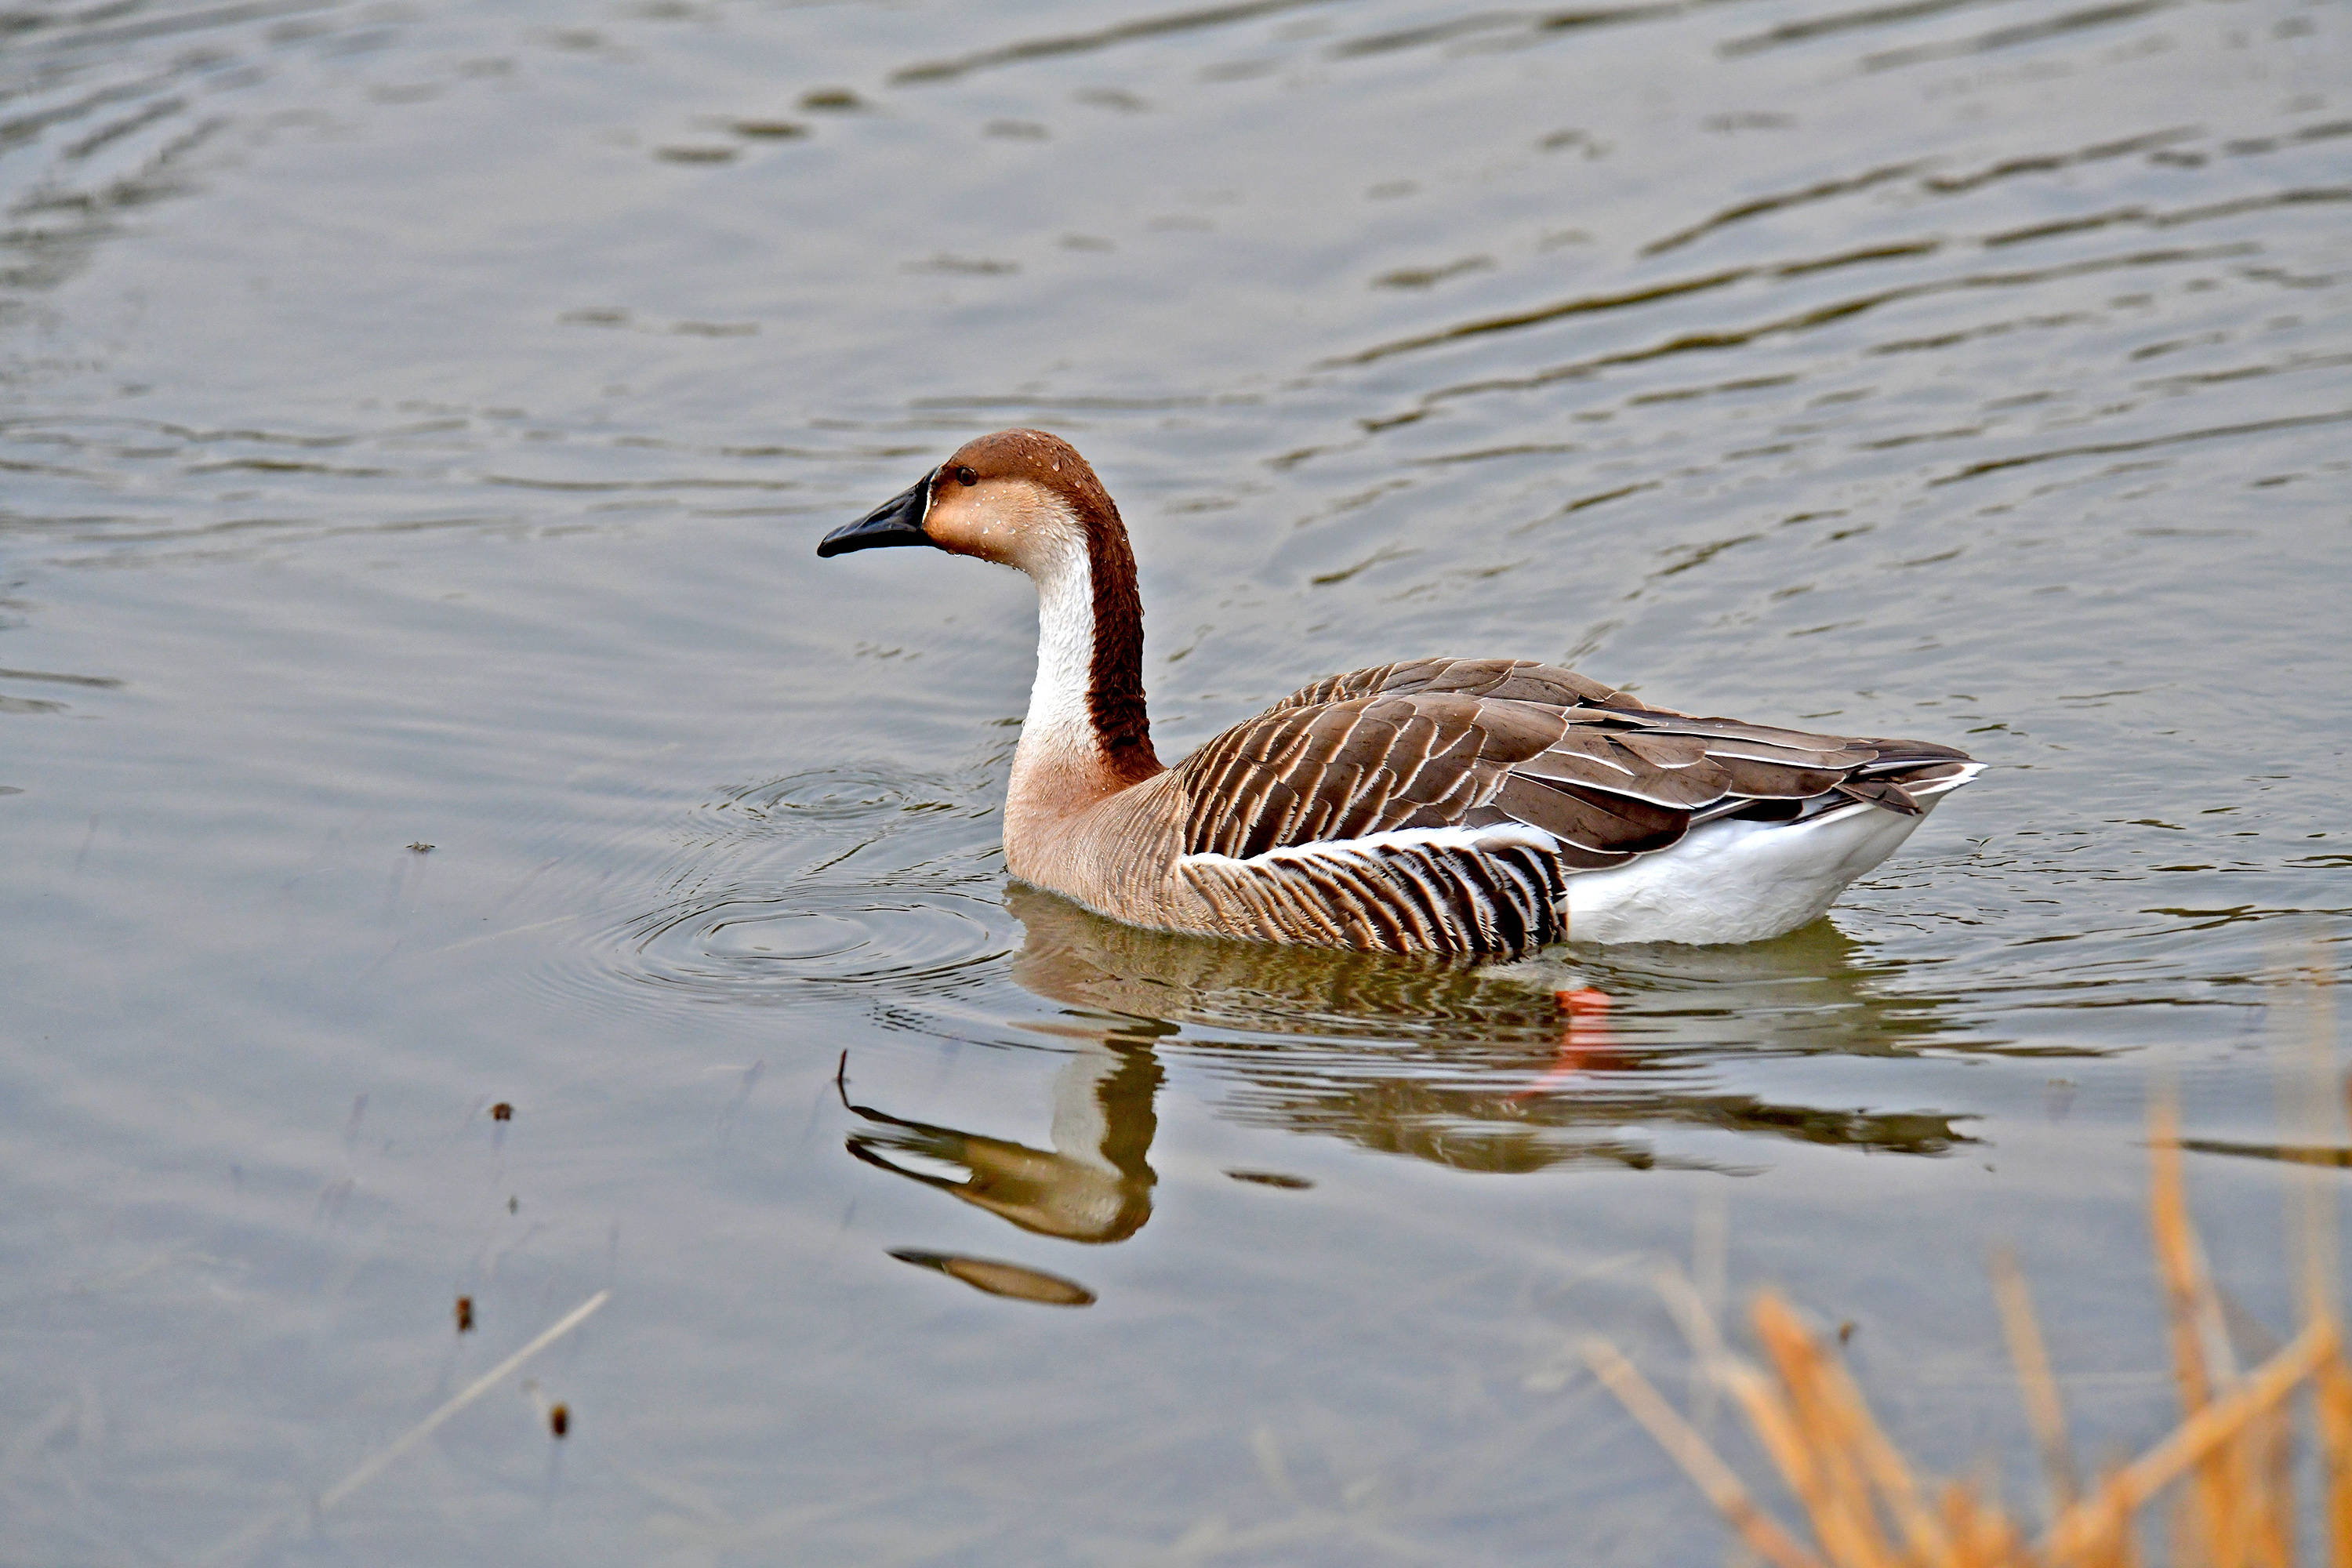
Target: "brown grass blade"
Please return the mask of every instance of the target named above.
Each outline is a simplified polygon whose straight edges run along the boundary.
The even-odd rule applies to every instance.
[[[1614,1346],[1598,1339],[1586,1341],[1580,1349],[1599,1379],[1671,1457],[1738,1533],[1749,1549],[1778,1568],[1822,1568],[1822,1564],[1762,1510],[1729,1468]]]

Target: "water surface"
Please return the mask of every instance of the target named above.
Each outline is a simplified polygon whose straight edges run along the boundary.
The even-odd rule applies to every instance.
[[[1652,1283],[1669,1263],[1721,1294],[1777,1281],[1846,1345],[1900,1439],[1943,1470],[2026,1452],[1980,1260],[2006,1240],[2032,1278],[2087,1453],[2153,1437],[2168,1415],[2141,1209],[2148,1085],[2179,1082],[2192,1138],[2244,1150],[2279,1139],[2285,972],[2345,967],[2352,121],[2342,7],[2289,1],[1857,5],[1793,0],[1483,11],[1367,0],[1216,5],[131,4],[13,15],[0,49],[0,1502],[7,1562],[1717,1563],[1719,1530],[1571,1353],[1605,1332],[1679,1394],[1687,1357]],[[1567,950],[1503,970],[1242,949],[1134,933],[1005,882],[995,820],[1034,649],[1027,584],[918,552],[817,563],[811,547],[975,433],[1018,422],[1068,435],[1119,497],[1140,557],[1163,755],[1332,670],[1435,652],[1548,658],[1686,710],[1964,743],[1994,765],[1819,926],[1748,949]],[[2217,1267],[2251,1321],[2287,1324],[2278,1164],[2216,1152],[2190,1167]],[[347,1497],[347,1475],[568,1310],[609,1289],[597,1315]]]

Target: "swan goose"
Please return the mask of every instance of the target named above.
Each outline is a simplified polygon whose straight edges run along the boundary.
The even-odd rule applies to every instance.
[[[1983,765],[1936,742],[1830,736],[1665,710],[1566,669],[1528,660],[1423,658],[1324,678],[1215,737],[1171,768],[1152,749],[1142,680],[1142,626],[1133,554],[1118,510],[1092,468],[1070,444],[1041,430],[1013,429],[976,438],[870,515],[825,534],[819,556],[884,546],[929,546],[1024,571],[1041,594],[1038,671],[1010,774],[1003,841],[1010,873],[1102,914],[1144,927],[1240,939],[1400,952],[1521,953],[1559,941],[1737,942],[1777,936],[1822,916],[1847,884],[1891,855],[1941,795],[1969,782]]]

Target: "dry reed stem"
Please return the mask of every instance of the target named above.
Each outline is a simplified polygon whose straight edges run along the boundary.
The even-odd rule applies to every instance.
[[[2340,1345],[2323,1366],[2315,1381],[2315,1415],[2322,1453],[2326,1517],[2330,1568],[2352,1568],[2352,1368],[2347,1368]]]
[[[1804,1431],[1788,1402],[1759,1370],[1736,1359],[1722,1364],[1717,1373],[1747,1415],[1759,1441],[1815,1524],[1817,1537],[1822,1518],[1831,1510],[1828,1484]],[[1823,1548],[1843,1563],[1838,1548],[1847,1543],[1823,1541]]]
[[[2205,1270],[2186,1200],[2181,1166],[2177,1105],[2169,1091],[2152,1094],[2149,1107],[2151,1168],[2150,1208],[2152,1234],[2165,1289],[2175,1370],[2185,1420],[2192,1421],[2210,1405],[2226,1370],[2217,1378],[2215,1363],[2221,1361],[2219,1308]],[[2217,1447],[2200,1467],[2192,1487],[2205,1561],[2211,1568],[2248,1568],[2246,1555],[2253,1532],[2251,1521],[2241,1518],[2241,1505],[2252,1497],[2253,1479],[2241,1452]]]
[[[2074,1542],[2045,1544],[2044,1554],[2056,1568],[2131,1568],[2136,1559],[2136,1540],[2131,1528],[2131,1516],[2113,1487],[2114,1471],[2069,1513],[2080,1519]],[[2070,1515],[2061,1514],[2062,1521]]]
[[[2209,1405],[2056,1521],[2046,1539],[2045,1554],[2070,1563],[2078,1555],[2080,1544],[2096,1531],[2102,1515],[2130,1516],[2168,1485],[2240,1436],[2248,1425],[2283,1405],[2301,1383],[2338,1352],[2338,1336],[2333,1324],[2316,1322],[2223,1397]]]
[[[2013,1252],[2006,1247],[1996,1248],[1990,1260],[1990,1272],[2022,1402],[2042,1455],[2053,1518],[2077,1501],[2081,1488],[2072,1456],[2062,1395],[2053,1372],[2027,1286]]]
[[[2320,1455],[2324,1535],[2330,1568],[2352,1568],[2352,1373],[2340,1346],[2314,1377],[2314,1415]],[[2302,1141],[2316,1148],[2336,1141],[2343,1125],[2332,1112],[2340,1106],[2333,1090],[2336,1078],[2333,1020],[2332,972],[2315,948],[2303,968],[2306,1023],[2302,1047],[2309,1079],[2295,1101],[2307,1119]],[[2341,1322],[2336,1288],[2337,1244],[2334,1186],[2319,1168],[2308,1165],[2298,1167],[2304,1307],[2306,1322]]]
[[[1988,1505],[1965,1482],[1947,1482],[1943,1498],[1943,1533],[1949,1545],[1946,1552],[1927,1560],[1941,1568],[2017,1568],[2030,1563],[2021,1537],[1998,1508]]]
[[[2294,1542],[2293,1459],[2293,1393],[2291,1389],[2275,1408],[2251,1425],[2242,1448],[2257,1477],[2251,1510],[2255,1521],[2254,1552],[2270,1568],[2294,1568]]]
[[[1855,1530],[1854,1495],[1824,1476],[1816,1459],[1825,1449],[1844,1446],[1858,1474],[1854,1432],[1828,1409],[1839,1397],[1821,1378],[1824,1354],[1784,1308],[1759,1312],[1759,1330],[1776,1342],[1783,1380],[1809,1389],[1802,1405],[1792,1410],[1755,1369],[1735,1363],[1723,1369],[1773,1458],[1801,1498],[1819,1498],[1822,1507],[1807,1506],[1822,1548],[1841,1568],[1894,1568],[1917,1562],[1943,1568],[2029,1568],[2044,1562],[2072,1568],[2126,1568],[2133,1559],[2130,1518],[2168,1486],[2243,1436],[2250,1426],[2279,1413],[2301,1383],[2343,1363],[2337,1330],[2327,1322],[2309,1324],[2287,1347],[2058,1518],[2038,1551],[2023,1545],[2009,1521],[1958,1484],[1946,1487],[1937,1549],[1899,1554],[1873,1531]],[[1761,1510],[1728,1467],[1620,1353],[1603,1341],[1589,1341],[1582,1352],[1601,1380],[1679,1464],[1757,1553],[1782,1568],[1822,1568],[1821,1563]]]
[[[1938,1563],[1938,1568],[1996,1568],[2000,1560],[1988,1557],[1980,1539],[1979,1507],[1964,1483],[1950,1480],[1942,1488],[1941,1509],[1946,1533],[1952,1545],[1951,1552]]]
[[[1832,1560],[1850,1568],[1866,1568],[1888,1561],[1895,1553],[1881,1530],[1850,1430],[1818,1377],[1818,1351],[1792,1314],[1768,1293],[1758,1297],[1753,1323],[1776,1372],[1804,1451],[1813,1458],[1816,1485],[1806,1499],[1816,1537]]]
[[[1733,1471],[1614,1347],[1601,1340],[1588,1340],[1580,1348],[1585,1360],[1600,1379],[1700,1489],[1755,1553],[1780,1568],[1823,1568],[1820,1561],[1784,1531],[1754,1500]]]
[[[2316,1150],[2339,1143],[2344,1124],[2335,1116],[2332,974],[2315,952],[2302,973],[2305,1020],[2301,1048],[2306,1080],[2292,1094],[2285,1075],[2281,1076],[2283,1121],[2299,1121],[2299,1141]],[[2336,1298],[2336,1233],[2334,1217],[2334,1185],[2316,1164],[2302,1163],[2296,1167],[2295,1194],[2300,1198],[2301,1277],[2306,1318],[2341,1321]]]
[[[1784,1382],[1795,1387],[1799,1372],[1812,1392],[1813,1402],[1833,1426],[1835,1440],[1853,1456],[1877,1494],[1880,1504],[1906,1537],[1913,1556],[1927,1562],[1940,1562],[1951,1556],[1952,1542],[1925,1502],[1906,1463],[1873,1418],[1860,1392],[1843,1365],[1804,1331],[1792,1310],[1775,1295],[1768,1291],[1759,1296],[1752,1312],[1759,1336],[1772,1351]],[[1855,1505],[1874,1528],[1870,1500],[1864,1493]],[[1892,1555],[1882,1542],[1876,1547],[1882,1556]]]
[[[1931,1501],[1876,1422],[1847,1370],[1776,1294],[1759,1293],[1752,1318],[1773,1375],[1726,1352],[1710,1319],[1685,1325],[1717,1378],[1742,1407],[1762,1447],[1803,1506],[1822,1555],[1817,1557],[1764,1512],[1715,1451],[1612,1347],[1593,1340],[1583,1350],[1595,1373],[1704,1491],[1757,1554],[1784,1568],[2132,1568],[2137,1556],[2134,1521],[2144,1508],[2185,1477],[2170,1559],[2175,1568],[2292,1568],[2294,1554],[2294,1396],[2306,1380],[2313,1385],[2330,1568],[2352,1568],[2352,1372],[2335,1310],[2332,1193],[2307,1193],[2302,1210],[2305,1325],[2293,1341],[2249,1373],[2240,1375],[2185,1195],[2175,1104],[2161,1094],[2150,1103],[2151,1221],[2184,1419],[2169,1436],[2083,1494],[2070,1455],[2063,1404],[2023,1279],[2010,1254],[1996,1253],[1991,1269],[2012,1359],[2051,1485],[2055,1516],[2037,1546],[2028,1544],[2008,1514],[1962,1482],[1945,1483]]]
[[[1719,1369],[1734,1357],[1723,1339],[1719,1322],[1719,1296],[1711,1299],[1701,1286],[1669,1264],[1656,1271],[1652,1280],[1664,1306],[1675,1320],[1695,1358],[1692,1425],[1704,1436],[1711,1436],[1717,1401],[1727,1387]]]

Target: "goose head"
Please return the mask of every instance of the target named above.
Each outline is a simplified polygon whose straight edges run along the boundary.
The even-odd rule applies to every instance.
[[[1115,506],[1090,466],[1071,444],[1047,432],[1013,428],[972,439],[912,485],[862,519],[827,532],[816,548],[821,558],[869,548],[925,545],[1022,570],[1042,584],[1066,574],[1098,551],[1097,535],[1116,534],[1121,553],[1126,542]]]
[[[865,517],[827,533],[817,547],[820,557],[877,547],[925,545],[1015,568],[1032,577],[1040,591],[1039,671],[1008,786],[1007,861],[1018,876],[1037,870],[1036,855],[1054,827],[1073,814],[1162,771],[1151,745],[1142,680],[1142,615],[1132,551],[1117,507],[1090,466],[1069,443],[1043,430],[1009,429],[971,440],[913,485]]]

